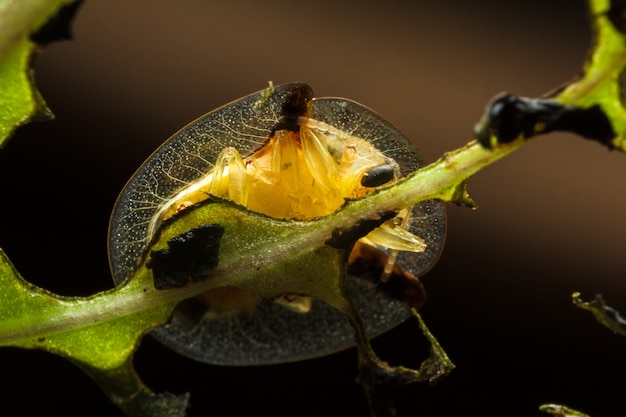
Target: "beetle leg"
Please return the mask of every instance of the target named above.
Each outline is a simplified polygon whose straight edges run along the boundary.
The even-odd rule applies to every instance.
[[[401,227],[391,225],[387,222],[375,229],[362,239],[366,239],[368,244],[377,247],[382,247],[396,250],[412,252],[423,252],[425,248],[425,243],[423,239]]]
[[[246,167],[238,151],[232,147],[228,147],[223,149],[217,159],[213,172],[213,177],[208,189],[209,193],[218,197],[225,197],[241,205],[247,206],[250,187],[250,182],[246,172]]]
[[[359,241],[375,247],[389,250],[387,261],[380,279],[385,282],[392,272],[400,251],[417,252],[423,252],[426,247],[425,241],[407,230],[408,222],[410,213],[409,210],[402,210],[397,217],[386,222],[371,232]]]

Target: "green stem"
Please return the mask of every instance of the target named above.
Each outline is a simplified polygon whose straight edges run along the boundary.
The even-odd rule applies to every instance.
[[[201,293],[217,286],[228,284],[235,270],[238,274],[252,274],[259,265],[259,260],[265,264],[285,262],[295,253],[317,246],[331,236],[333,230],[353,224],[379,211],[396,210],[411,206],[425,200],[438,199],[453,202],[459,186],[473,174],[521,146],[525,141],[518,141],[487,150],[474,141],[455,151],[445,155],[436,162],[416,172],[399,182],[361,199],[353,201],[335,214],[315,221],[289,223],[290,233],[280,237],[272,243],[272,256],[260,245],[250,248],[246,258],[228,256],[213,272],[210,280],[190,284],[184,288],[173,290],[155,290],[153,286],[145,284],[151,282],[150,271],[144,267],[125,287],[99,293],[87,298],[71,298],[52,296],[58,299],[57,307],[37,313],[26,312],[25,317],[16,317],[0,322],[0,345],[11,345],[28,338],[41,337],[115,319],[145,310],[162,307],[168,304],[173,308],[177,302]]]

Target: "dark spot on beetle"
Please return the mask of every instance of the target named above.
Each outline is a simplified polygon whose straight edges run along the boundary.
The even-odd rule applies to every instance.
[[[364,173],[361,179],[361,185],[365,187],[377,187],[385,184],[389,182],[394,179],[395,175],[395,168],[392,164],[386,163],[377,166]]]
[[[491,136],[495,137],[499,143],[508,143],[521,136],[526,138],[555,131],[562,131],[574,133],[589,139],[597,141],[606,146],[612,147],[611,142],[615,134],[608,118],[600,106],[596,105],[586,108],[575,106],[566,106],[554,100],[521,98],[512,94],[504,94],[495,98],[489,106],[485,115],[475,129],[475,136],[484,147],[490,149],[492,145]]]
[[[62,40],[71,40],[73,37],[73,33],[71,27],[71,23],[83,1],[84,0],[77,0],[77,1],[64,5],[37,30],[30,35],[30,40],[40,45],[45,46],[52,42]]]
[[[294,132],[299,132],[298,117],[305,115],[307,112],[308,104],[313,97],[313,91],[311,87],[305,84],[299,83],[288,86],[290,87],[286,95],[284,104],[283,104],[279,121],[272,130],[272,134],[279,130],[286,130]]]
[[[346,229],[337,229],[333,230],[331,238],[326,240],[325,244],[336,249],[344,250],[348,250],[352,248],[358,239],[363,237],[386,221],[394,217],[397,213],[390,211],[387,212],[378,212],[378,217],[371,219],[363,219],[353,226]]]
[[[211,270],[218,265],[219,244],[225,228],[216,224],[207,224],[198,226],[167,241],[168,249],[154,251],[150,252],[150,259],[146,265],[153,270],[154,285],[157,290],[183,287],[191,281],[200,281],[208,278]]]
[[[36,340],[40,343],[43,343],[46,339],[45,337],[41,337]]]

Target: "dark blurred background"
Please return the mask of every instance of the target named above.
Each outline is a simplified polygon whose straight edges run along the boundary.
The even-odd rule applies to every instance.
[[[357,100],[383,114],[415,142],[428,162],[466,143],[489,98],[502,91],[535,97],[578,75],[590,40],[584,0],[484,1],[237,1],[115,1],[85,1],[74,24],[75,41],[52,44],[36,60],[36,82],[56,117],[55,121],[24,126],[0,153],[0,186],[6,198],[0,209],[0,245],[27,280],[64,295],[85,295],[111,287],[106,251],[107,219],[120,189],[146,157],[173,132],[201,114],[274,82],[307,81],[319,96],[342,96]],[[537,416],[540,403],[558,402],[599,417],[626,415],[623,393],[626,367],[626,341],[597,324],[589,314],[572,306],[570,293],[580,290],[586,300],[601,292],[610,304],[626,312],[624,278],[626,157],[570,135],[556,134],[541,138],[473,177],[468,190],[481,207],[476,211],[449,206],[449,240],[439,263],[423,280],[429,296],[422,315],[458,368],[437,386],[413,385],[398,391],[399,416]],[[364,397],[356,382],[356,351],[350,350],[328,357],[292,364],[246,368],[221,367],[196,363],[170,352],[147,337],[135,357],[139,373],[153,389],[192,393],[190,416],[261,414],[280,416],[367,415]],[[18,407],[20,415],[116,416],[120,413],[85,374],[65,360],[46,353],[4,349],[0,354],[2,377],[1,401]],[[426,349],[415,322],[410,321],[374,341],[382,357],[393,363],[417,366]]]

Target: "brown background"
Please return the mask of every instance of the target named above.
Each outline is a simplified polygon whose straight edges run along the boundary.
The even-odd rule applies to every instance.
[[[260,1],[86,1],[75,23],[75,41],[51,45],[36,59],[36,81],[58,119],[22,128],[0,154],[0,187],[6,195],[0,211],[0,245],[27,279],[62,294],[87,294],[111,287],[106,256],[106,223],[118,192],[142,161],[169,135],[202,113],[275,82],[305,81],[321,96],[349,97],[377,110],[412,138],[429,162],[471,140],[472,129],[490,98],[503,90],[537,97],[579,73],[590,38],[583,0],[501,1],[318,1],[314,2]],[[542,402],[560,402],[600,417],[626,414],[626,402],[623,398],[626,341],[604,329],[570,303],[570,293],[581,290],[586,299],[600,291],[616,307],[626,311],[624,288],[626,225],[621,216],[626,207],[626,157],[570,135],[554,134],[540,139],[477,175],[470,183],[471,196],[481,205],[477,212],[450,206],[448,243],[438,266],[423,280],[430,295],[422,315],[458,367],[438,386],[416,385],[399,391],[399,415],[441,415],[533,416]],[[137,367],[154,389],[193,393],[190,416],[263,413],[279,416],[367,415],[360,388],[354,383],[356,355],[353,350],[303,363],[251,368],[226,368],[195,363],[171,353],[148,337],[137,354]],[[19,404],[24,415],[63,413],[68,416],[121,415],[83,373],[64,360],[45,353],[4,349],[0,355],[3,383],[0,398],[5,404]],[[424,349],[414,322],[406,323],[375,342],[382,356],[393,363],[416,365]]]

